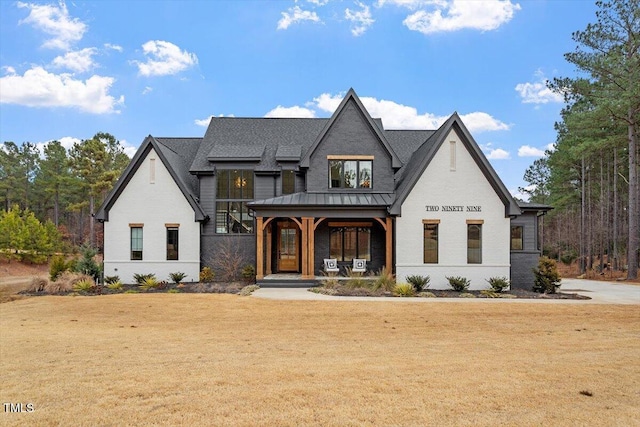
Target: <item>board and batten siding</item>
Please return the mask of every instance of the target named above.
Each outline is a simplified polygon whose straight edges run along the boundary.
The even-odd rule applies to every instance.
[[[430,275],[432,289],[449,289],[446,276],[461,276],[471,280],[471,289],[485,289],[488,285],[486,279],[498,276],[510,278],[510,219],[505,216],[505,206],[463,144],[456,132],[452,130],[402,205],[401,216],[396,219],[396,274],[398,281],[405,281],[408,275]],[[439,259],[437,264],[424,264],[423,220],[439,220],[439,236],[438,243]],[[482,264],[467,264],[467,220],[482,220]],[[444,211],[442,206],[463,206],[463,211]],[[481,206],[481,212],[467,212],[467,206]],[[426,206],[439,206],[439,211],[428,211]],[[455,142],[453,165],[451,141]]]
[[[110,237],[104,241],[104,276],[119,276],[122,283],[134,283],[133,277],[135,273],[145,274],[154,273],[158,280],[169,280],[169,273],[182,272],[187,274],[185,281],[195,281],[199,280],[200,260],[200,223],[195,221],[194,211],[162,162],[156,152],[152,149],[142,163],[109,211],[109,220],[104,223],[104,234]],[[143,224],[143,260],[130,260],[130,224]],[[179,245],[178,260],[167,261],[166,236],[166,224],[179,224]],[[155,173],[152,172],[151,163],[155,163]]]

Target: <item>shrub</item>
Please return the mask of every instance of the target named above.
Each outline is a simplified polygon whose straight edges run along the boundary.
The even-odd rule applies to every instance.
[[[74,269],[74,262],[72,261],[67,262],[64,256],[57,255],[52,258],[50,263],[49,270],[50,280],[55,281],[61,273],[66,271],[70,271]]]
[[[377,277],[373,283],[373,289],[376,290],[382,289],[382,290],[390,292],[394,290],[394,287],[396,283],[394,276],[391,270],[387,270],[386,266],[380,269],[377,274]]]
[[[418,297],[435,298],[436,296],[434,293],[426,291],[423,291],[417,294]]]
[[[46,278],[42,277],[34,277],[31,281],[29,286],[27,287],[26,291],[30,293],[34,293],[43,292],[46,288],[49,282]]]
[[[500,298],[500,293],[491,288],[487,289],[485,289],[480,291],[481,295],[487,298]]]
[[[136,294],[141,292],[139,291],[134,289],[130,289],[123,292],[126,294]]]
[[[402,297],[411,297],[415,296],[416,291],[413,285],[409,283],[398,283],[393,287],[393,291],[394,295]]]
[[[77,262],[74,269],[76,272],[84,274],[91,276],[95,280],[99,280],[102,274],[102,269],[98,263],[94,259],[97,253],[97,250],[88,246],[82,246],[80,249],[81,254],[81,258]]]
[[[578,258],[578,253],[574,250],[564,250],[560,255],[560,260],[563,264],[568,265],[569,265]]]
[[[320,281],[321,288],[322,287],[326,289],[334,289],[338,287],[340,283],[340,282],[334,272],[327,272],[321,271],[321,275],[325,277],[327,278]]]
[[[446,276],[446,278],[449,282],[449,284],[454,291],[459,292],[465,291],[469,288],[470,284],[469,280],[463,277],[458,276],[454,276],[450,277]]]
[[[173,293],[171,294],[180,293],[180,290],[175,288],[174,288],[167,290],[167,293]]]
[[[187,274],[182,272],[177,272],[173,273],[170,273],[169,276],[172,281],[177,284],[181,282],[186,276],[187,278]]]
[[[248,264],[243,267],[242,272],[242,276],[244,280],[247,284],[254,283],[255,283],[256,277],[256,271],[254,266],[250,264]]]
[[[120,282],[120,280],[119,276],[115,275],[116,276],[105,276],[104,279],[104,283],[109,284],[114,284],[112,283]]]
[[[254,291],[259,289],[261,288],[257,285],[249,285],[244,287],[240,290],[239,295],[243,296],[247,296],[251,295]]]
[[[413,285],[416,291],[419,292],[429,288],[430,276],[412,275],[406,277],[407,282]]]
[[[154,276],[151,277],[148,277],[143,280],[139,285],[140,289],[145,290],[143,291],[148,291],[152,289],[157,289],[161,287],[163,282],[159,282]]]
[[[93,278],[85,274],[74,272],[66,271],[59,275],[58,279],[54,282],[49,282],[44,291],[50,294],[57,294],[69,292],[73,290],[75,284],[83,280],[87,280],[93,283]]]
[[[476,296],[474,294],[466,292],[461,292],[459,296],[461,298],[476,298]]]
[[[73,289],[75,292],[84,293],[91,293],[95,291],[96,287],[95,283],[91,280],[87,279],[83,279],[78,281],[73,285]]]
[[[349,278],[346,282],[346,287],[351,289],[360,288],[368,288],[370,281],[364,278],[362,272],[353,272],[349,266],[345,268],[346,273]]]
[[[147,279],[154,278],[155,280],[155,274],[151,273],[147,274],[142,274],[134,273],[133,277],[135,282],[139,285],[146,281]]]
[[[510,280],[505,277],[492,277],[487,280],[487,281],[491,287],[491,290],[494,292],[499,293],[510,286]]]
[[[214,273],[211,269],[210,267],[203,267],[199,275],[199,281],[202,283],[209,283],[213,281],[214,277]]]
[[[555,293],[560,284],[561,279],[557,269],[557,265],[555,261],[547,257],[542,257],[539,259],[538,268],[533,269],[535,278],[534,279],[533,291],[535,292],[553,294]]]
[[[108,282],[108,284],[106,285],[108,289],[115,291],[119,291],[122,290],[123,286],[121,282],[118,280],[114,281]]]

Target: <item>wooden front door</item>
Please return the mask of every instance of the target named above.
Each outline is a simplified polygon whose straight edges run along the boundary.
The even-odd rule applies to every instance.
[[[299,250],[298,227],[294,222],[284,222],[278,223],[278,227],[277,237],[278,241],[277,245],[278,251],[278,271],[285,272],[295,272],[299,271]]]

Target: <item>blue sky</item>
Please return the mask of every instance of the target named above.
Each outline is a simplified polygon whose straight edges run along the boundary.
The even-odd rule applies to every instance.
[[[101,130],[117,136],[130,156],[146,136],[203,136],[209,116],[329,117],[347,90],[353,87],[373,117],[381,117],[387,129],[437,128],[452,112],[457,111],[511,192],[516,194],[526,168],[556,140],[553,126],[563,105],[561,98],[545,89],[545,80],[558,76],[574,76],[576,71],[562,56],[576,47],[570,35],[595,20],[596,2],[575,0],[525,1],[394,0],[358,1],[323,0],[239,1],[130,1],[20,2],[0,0],[0,141],[45,143],[56,138],[68,146]]]

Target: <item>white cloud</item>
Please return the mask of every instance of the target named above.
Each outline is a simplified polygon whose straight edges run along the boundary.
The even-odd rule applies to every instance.
[[[365,33],[366,31],[375,21],[372,17],[369,6],[366,5],[360,2],[355,3],[362,9],[358,11],[351,11],[349,8],[345,9],[345,18],[351,22],[351,31],[354,36],[359,36]]]
[[[509,130],[510,126],[493,117],[487,113],[483,112],[475,112],[461,115],[459,115],[469,130],[474,132],[495,131]]]
[[[326,5],[329,1],[330,0],[307,0],[307,2],[313,4],[317,6],[322,6]]]
[[[544,157],[546,152],[542,149],[541,149],[527,145],[523,145],[525,146],[521,146],[518,150],[518,156],[521,157]]]
[[[487,155],[487,158],[491,160],[501,160],[510,159],[510,155],[509,152],[503,149],[499,148],[495,149],[491,149]]]
[[[156,40],[151,40],[142,45],[143,51],[147,58],[147,62],[133,61],[139,68],[138,74],[144,76],[158,76],[173,75],[189,68],[198,63],[198,59],[196,55],[182,50],[174,44],[166,41]]]
[[[562,94],[559,94],[552,91],[547,86],[548,78],[547,80],[539,69],[536,73],[538,80],[534,82],[518,83],[515,88],[521,97],[523,103],[544,104],[551,102],[558,103],[564,102],[564,98]]]
[[[130,158],[132,158],[135,154],[138,148],[132,145],[125,140],[119,140],[121,146],[122,146],[124,154],[125,154]]]
[[[123,47],[119,45],[115,45],[110,43],[105,43],[104,46],[105,50],[106,49],[114,50],[119,52],[123,52]]]
[[[85,72],[91,69],[96,65],[91,57],[97,53],[97,48],[86,48],[78,51],[67,52],[64,56],[57,56],[53,61],[53,65],[58,68],[65,68],[75,72]]]
[[[422,7],[430,5],[437,5],[441,7],[447,7],[447,0],[378,0],[375,7],[382,7],[386,5],[390,5],[402,7],[412,10]]]
[[[288,107],[284,107],[279,105],[267,113],[266,113],[264,117],[271,118],[312,118],[316,117],[315,112],[310,109],[298,106]]]
[[[153,88],[149,86],[146,86],[142,92],[142,95],[145,95],[153,91]]]
[[[198,119],[194,120],[194,124],[198,125],[199,126],[208,127],[209,124],[212,118],[216,117],[215,115],[211,115],[204,119]],[[220,114],[217,117],[236,117],[232,114],[228,115]]]
[[[32,107],[66,107],[77,108],[82,111],[95,114],[118,113],[116,107],[124,103],[124,95],[117,99],[109,94],[109,90],[114,82],[114,78],[94,75],[85,81],[73,79],[71,74],[62,74],[58,75],[50,73],[41,67],[35,67],[26,71],[23,75],[11,74],[0,78],[0,103],[14,104]]]
[[[4,70],[6,74],[15,74],[16,72],[15,68],[14,68],[10,66],[1,66],[2,70]]]
[[[65,2],[61,1],[58,6],[52,5],[41,5],[30,3],[17,2],[18,8],[26,8],[30,10],[29,15],[24,19],[20,20],[20,24],[27,23],[44,32],[52,37],[43,43],[43,47],[68,50],[72,44],[82,39],[83,36],[87,29],[87,26],[77,18],[70,18]]]
[[[299,6],[294,6],[293,8],[289,8],[287,12],[281,12],[282,18],[278,21],[277,28],[279,30],[286,30],[290,25],[304,21],[322,22],[316,12],[302,10]]]
[[[431,11],[421,9],[408,16],[402,23],[411,30],[426,34],[455,31],[465,29],[472,29],[484,31],[495,30],[512,19],[515,12],[521,9],[520,5],[509,0],[492,0],[478,1],[453,0],[446,2],[434,2],[435,10]],[[401,2],[411,4],[416,2]]]
[[[430,113],[419,114],[416,108],[397,103],[393,101],[381,100],[371,97],[359,97],[363,104],[371,116],[375,118],[381,118],[386,129],[436,129],[446,121],[449,116],[441,116]],[[472,132],[498,131],[509,130],[510,126],[484,112],[474,112],[460,116],[465,125]],[[334,94],[324,93],[305,104],[307,110],[315,109],[332,114],[337,108],[344,97],[344,93]]]
[[[82,140],[78,138],[72,137],[66,136],[68,137],[63,137],[58,139],[58,140],[62,145],[67,150],[71,149],[74,144],[82,142]]]

